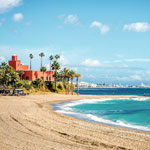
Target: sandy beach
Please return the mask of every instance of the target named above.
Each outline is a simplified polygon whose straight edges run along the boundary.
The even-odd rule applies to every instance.
[[[75,100],[86,98],[102,98],[106,97],[108,98],[129,97],[127,96],[85,96],[83,95],[77,96],[54,94],[48,95],[33,95],[21,97],[5,97],[0,96],[0,150],[99,150],[108,149],[127,150],[131,149],[136,150],[150,150],[150,133],[146,132],[116,127],[89,122],[83,121],[78,119],[54,112],[51,104],[62,102],[66,101]]]

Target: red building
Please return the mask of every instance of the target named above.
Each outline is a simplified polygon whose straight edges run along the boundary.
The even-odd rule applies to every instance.
[[[27,65],[22,65],[20,59],[19,61],[17,56],[12,56],[12,60],[10,62],[9,60],[9,65],[13,67],[17,73],[18,72],[21,70],[22,70],[24,71],[23,80],[30,80],[32,81],[38,78],[40,78],[44,80],[45,81],[54,81],[54,76],[53,78],[54,72],[52,71],[48,71],[44,72],[44,75],[43,72],[39,71],[37,71],[29,70],[29,66]]]

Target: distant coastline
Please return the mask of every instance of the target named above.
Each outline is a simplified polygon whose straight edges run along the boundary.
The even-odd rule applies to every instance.
[[[109,88],[112,89],[126,89],[124,88],[129,89],[150,89],[150,87],[79,87],[79,89],[106,89],[104,88],[109,89]],[[76,87],[75,90],[77,89]]]
[[[127,87],[129,88],[123,87],[112,87],[92,88],[93,87],[87,88],[81,88],[81,86],[79,89],[79,93],[82,95],[126,95],[141,96],[150,96],[150,88],[146,87],[145,88],[141,87],[143,88],[139,87]],[[74,92],[78,91],[75,88]]]

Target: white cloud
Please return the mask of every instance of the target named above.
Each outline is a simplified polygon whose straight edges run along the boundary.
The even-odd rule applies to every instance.
[[[91,23],[90,28],[97,27],[100,31],[101,34],[105,34],[106,33],[110,30],[108,25],[105,25],[100,22],[95,21]]]
[[[132,80],[141,81],[142,80],[141,76],[137,75],[130,75],[132,76],[124,77],[116,77],[116,80],[123,81],[134,81]]]
[[[21,21],[23,18],[23,14],[21,13],[17,13],[13,15],[13,20],[17,22]]]
[[[86,59],[86,61],[85,59],[82,63],[81,61],[81,65],[91,67],[98,67],[103,65],[97,60]]]
[[[71,14],[66,17],[65,18],[64,23],[67,24],[78,24],[79,22],[79,20],[77,16],[72,14]]]
[[[133,75],[129,77],[133,80],[139,80],[139,81],[143,79],[138,75]]]
[[[1,55],[0,60],[1,62],[5,61],[5,57],[2,57]]]
[[[20,5],[22,1],[23,0],[0,0],[0,13],[4,13],[13,8],[14,7],[16,7]]]
[[[123,30],[126,30],[140,32],[145,32],[149,30],[150,30],[150,24],[145,22],[136,22],[138,23],[127,24],[123,26]]]
[[[124,61],[131,62],[150,62],[150,59],[144,58],[135,58],[133,59],[127,59]]]
[[[62,65],[66,66],[65,65],[69,64],[68,60],[64,57],[64,54],[60,55],[60,57],[59,61]]]

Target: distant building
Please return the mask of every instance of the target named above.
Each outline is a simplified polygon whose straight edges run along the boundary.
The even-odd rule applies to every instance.
[[[141,83],[140,87],[143,88],[150,88],[150,85],[146,85],[142,83]]]
[[[52,71],[48,71],[44,72],[44,75],[43,72],[39,71],[29,70],[29,66],[27,65],[22,65],[20,59],[19,61],[17,56],[12,56],[12,60],[11,60],[8,62],[11,67],[13,67],[16,72],[20,72],[18,71],[22,70],[24,71],[23,80],[28,80],[32,81],[38,78],[40,78],[44,80],[45,81],[54,81],[54,76],[53,78],[54,72]]]
[[[84,82],[79,82],[78,86],[80,87],[78,88],[96,88],[98,86],[96,84]]]

